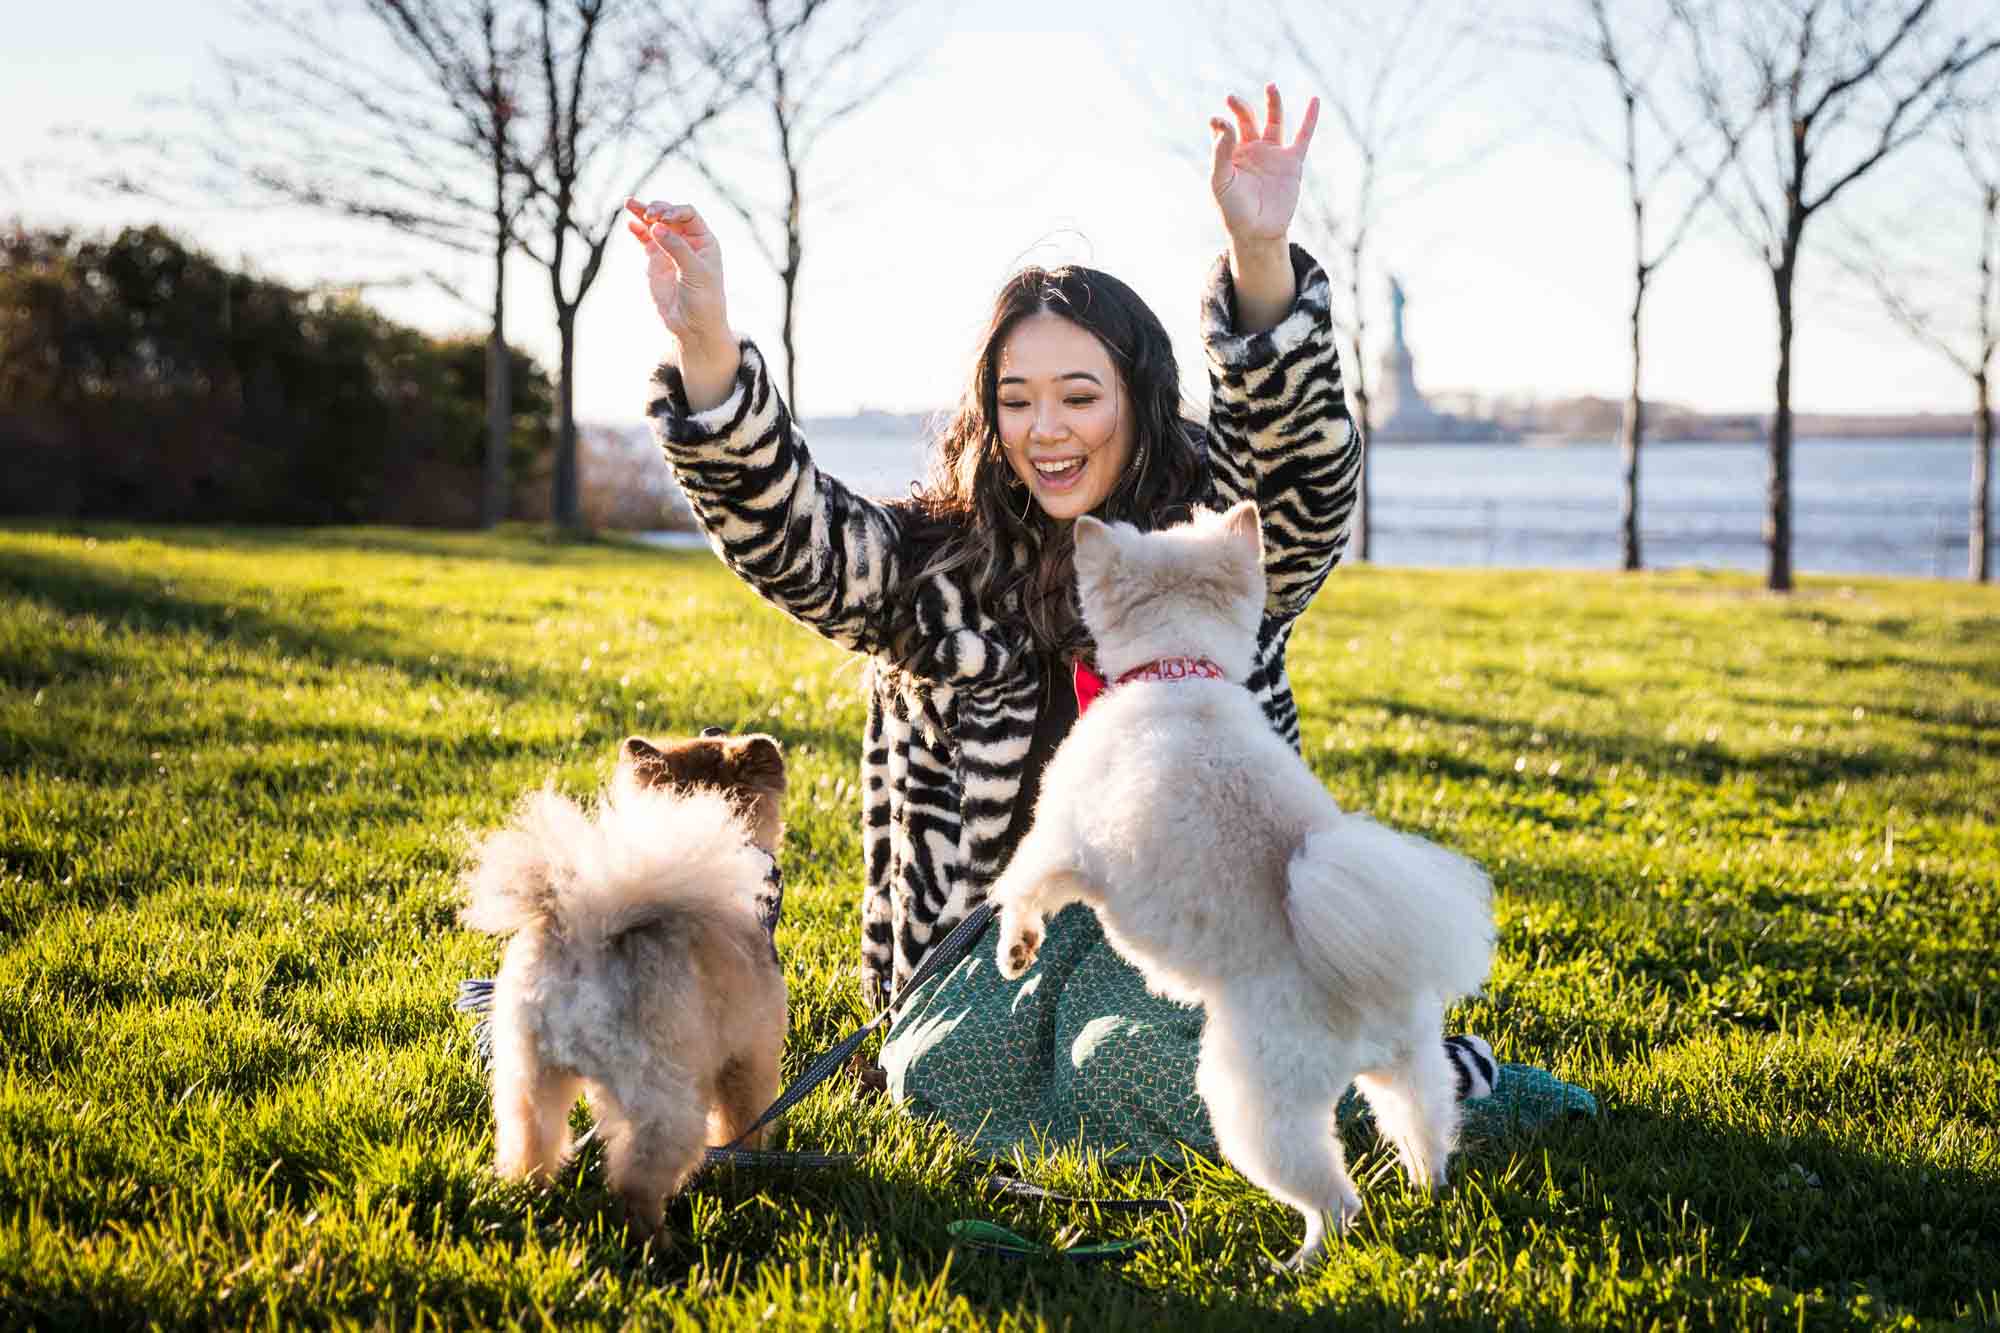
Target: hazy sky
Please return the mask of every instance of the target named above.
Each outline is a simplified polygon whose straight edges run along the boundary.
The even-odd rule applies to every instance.
[[[1195,308],[1204,271],[1223,240],[1205,186],[1206,121],[1228,89],[1214,35],[1223,10],[1190,2],[1077,4],[1077,0],[964,0],[918,8],[901,39],[922,56],[907,81],[831,135],[813,169],[800,332],[804,412],[934,409],[956,398],[996,285],[1024,260],[1082,260],[1119,274],[1153,304],[1178,340],[1186,371],[1199,369]],[[1610,95],[1595,70],[1492,47],[1480,53],[1484,77],[1468,86],[1444,79],[1432,150],[1439,158],[1493,144],[1472,166],[1448,172],[1381,222],[1375,255],[1405,283],[1419,379],[1427,389],[1492,395],[1623,395],[1631,239],[1619,174],[1570,130],[1578,108],[1609,123]],[[224,0],[104,0],[82,12],[48,4],[16,8],[0,93],[0,216],[104,226],[163,220],[214,253],[296,282],[389,270],[378,241],[312,220],[197,209],[166,218],[157,206],[76,192],[75,165],[86,150],[51,133],[68,124],[122,131],[179,122],[147,101],[215,85],[214,51],[241,51],[242,31]],[[1649,307],[1647,395],[1716,410],[1767,411],[1776,356],[1769,278],[1720,221],[1692,239],[1661,276]],[[1815,411],[1963,410],[1970,391],[1950,365],[1897,330],[1824,261],[1802,278],[1794,404]],[[663,346],[635,243],[619,237],[579,321],[578,412],[585,420],[633,420]],[[725,242],[735,325],[776,349],[777,281],[698,179],[666,173],[639,192],[704,206]],[[545,277],[521,261],[510,294],[510,335],[553,366],[554,340]],[[1935,174],[1915,159],[1889,168],[1855,200],[1855,219],[1893,217],[1900,201],[1935,193]],[[436,330],[478,327],[473,312],[425,291],[383,291],[370,298],[394,315]],[[1323,120],[1314,161],[1337,196],[1343,187],[1333,126]],[[1388,324],[1381,273],[1370,275],[1371,323]],[[1276,69],[1296,109],[1316,89]],[[1820,218],[1808,243],[1833,241],[1834,219]],[[480,291],[478,269],[463,269],[468,292]]]

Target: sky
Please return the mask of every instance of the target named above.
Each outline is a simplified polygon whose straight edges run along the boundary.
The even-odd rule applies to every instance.
[[[891,36],[913,65],[901,83],[828,135],[811,167],[799,330],[802,414],[936,410],[958,397],[996,288],[1022,262],[1084,261],[1125,278],[1164,319],[1192,386],[1201,368],[1196,312],[1205,272],[1224,239],[1207,192],[1207,120],[1231,89],[1255,96],[1256,6],[1206,7],[1195,0],[960,0],[916,7]],[[1387,328],[1386,273],[1402,281],[1418,378],[1428,392],[1517,397],[1622,396],[1629,376],[1630,228],[1620,175],[1576,127],[1610,124],[1610,92],[1594,68],[1487,45],[1471,78],[1441,78],[1424,152],[1446,167],[1380,219],[1365,294],[1373,327]],[[67,130],[196,132],[173,103],[218,85],[218,54],[244,52],[244,29],[227,0],[100,0],[83,24],[61,6],[35,5],[12,16],[0,105],[0,219],[103,227],[161,221],[220,257],[298,284],[413,267],[442,268],[477,294],[481,271],[432,253],[403,260],[383,238],[308,216],[159,204],[87,191],[78,180],[93,151]],[[1739,237],[1717,217],[1691,237],[1657,279],[1647,316],[1647,396],[1713,411],[1768,412],[1776,362],[1774,309],[1767,274]],[[1898,328],[1824,257],[1802,274],[1793,404],[1804,412],[1966,411],[1971,391],[1961,372]],[[648,298],[638,245],[619,236],[584,307],[578,330],[577,407],[584,421],[635,422],[666,341]],[[696,175],[669,170],[633,187],[643,197],[694,203],[722,238],[734,327],[775,350],[779,285],[741,228]],[[1895,160],[1853,196],[1847,217],[1814,222],[1830,248],[1836,227],[1895,228],[1912,198],[1937,199],[1935,161]],[[509,336],[553,367],[556,343],[545,275],[518,261],[509,291]],[[479,328],[478,313],[426,287],[368,292],[387,313],[436,332]],[[1307,171],[1337,200],[1351,185],[1334,125],[1323,119]],[[1264,60],[1297,112],[1315,89],[1299,69],[1276,56]],[[766,164],[742,152],[727,160],[760,188]],[[1941,229],[1933,257],[1957,253]]]

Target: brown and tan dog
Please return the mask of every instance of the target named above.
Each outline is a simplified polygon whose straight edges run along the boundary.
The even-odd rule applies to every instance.
[[[761,914],[775,915],[772,868],[780,839],[785,767],[777,742],[768,736],[725,737],[711,732],[698,739],[659,745],[634,736],[622,745],[614,782],[588,809],[548,788],[525,797],[509,826],[482,839],[463,878],[463,925],[510,938],[492,993],[492,1079],[497,1171],[509,1179],[546,1179],[560,1167],[568,1150],[567,1118],[580,1092],[589,1101],[603,1144],[608,1177],[637,1233],[657,1232],[665,1204],[699,1168],[706,1145],[732,1142],[779,1092],[779,1057],[787,1024],[786,985]]]

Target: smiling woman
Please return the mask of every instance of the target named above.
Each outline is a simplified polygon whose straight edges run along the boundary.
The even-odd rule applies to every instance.
[[[938,440],[929,480],[917,500],[935,536],[927,545],[925,574],[936,577],[967,569],[987,606],[1018,599],[1035,650],[1067,661],[1091,655],[1071,589],[1069,521],[1085,513],[1151,527],[1180,519],[1209,493],[1204,430],[1184,414],[1177,361],[1165,327],[1130,287],[1107,273],[1078,266],[1024,269],[1001,288],[960,406]],[[897,622],[899,638],[923,635],[911,604]]]
[[[673,345],[654,382],[653,427],[699,520],[728,566],[789,615],[872,660],[862,763],[866,881],[861,906],[863,991],[870,1006],[899,1008],[881,1057],[895,1096],[997,1154],[1040,1138],[1133,1158],[1215,1146],[1193,1079],[1202,1014],[1151,995],[1084,908],[1053,921],[1039,962],[1019,982],[1003,980],[977,951],[908,997],[900,994],[917,967],[983,899],[1030,821],[1044,767],[1076,719],[1096,655],[1074,595],[1072,520],[1086,514],[1155,529],[1186,517],[1192,507],[1259,502],[1267,592],[1254,658],[1242,684],[1279,738],[1298,746],[1298,718],[1284,664],[1290,629],[1344,551],[1362,448],[1342,395],[1325,272],[1287,237],[1319,105],[1313,100],[1289,141],[1278,91],[1268,86],[1262,126],[1239,98],[1213,122],[1211,191],[1228,239],[1201,306],[1212,396],[1205,427],[1184,413],[1172,345],[1160,321],[1125,283],[1091,268],[1026,269],[1002,287],[958,409],[936,442],[928,482],[907,500],[870,501],[817,469],[756,348],[729,327],[718,243],[693,207],[631,201],[631,231],[645,244],[652,296]],[[1464,1037],[1446,1045],[1464,1096],[1491,1092],[1495,1070],[1484,1042]],[[1238,886],[1216,883],[1213,896],[1225,906]]]
[[[1132,416],[1106,346],[1081,326],[1046,310],[1021,321],[1000,349],[999,430],[1010,468],[1044,511],[1060,521],[1095,511],[1109,497],[1113,485],[1131,461],[1133,447]]]

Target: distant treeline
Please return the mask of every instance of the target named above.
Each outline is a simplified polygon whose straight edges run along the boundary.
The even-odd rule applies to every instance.
[[[1625,406],[1623,400],[1584,396],[1522,402],[1475,401],[1455,408],[1494,421],[1518,435],[1616,441],[1622,428]],[[1798,440],[1842,438],[1928,438],[1969,439],[1973,431],[1973,413],[1864,414],[1795,413],[1794,430]],[[1768,415],[1753,413],[1704,413],[1680,404],[1647,400],[1645,411],[1651,441],[1765,442],[1772,427]]]
[[[354,299],[317,295],[228,269],[155,226],[101,240],[61,231],[14,230],[0,244],[0,513],[149,520],[296,523],[368,522],[455,525],[477,524],[484,448],[484,338],[436,339],[394,323]],[[550,378],[530,358],[513,352],[511,470],[518,483],[547,462],[551,393]]]

